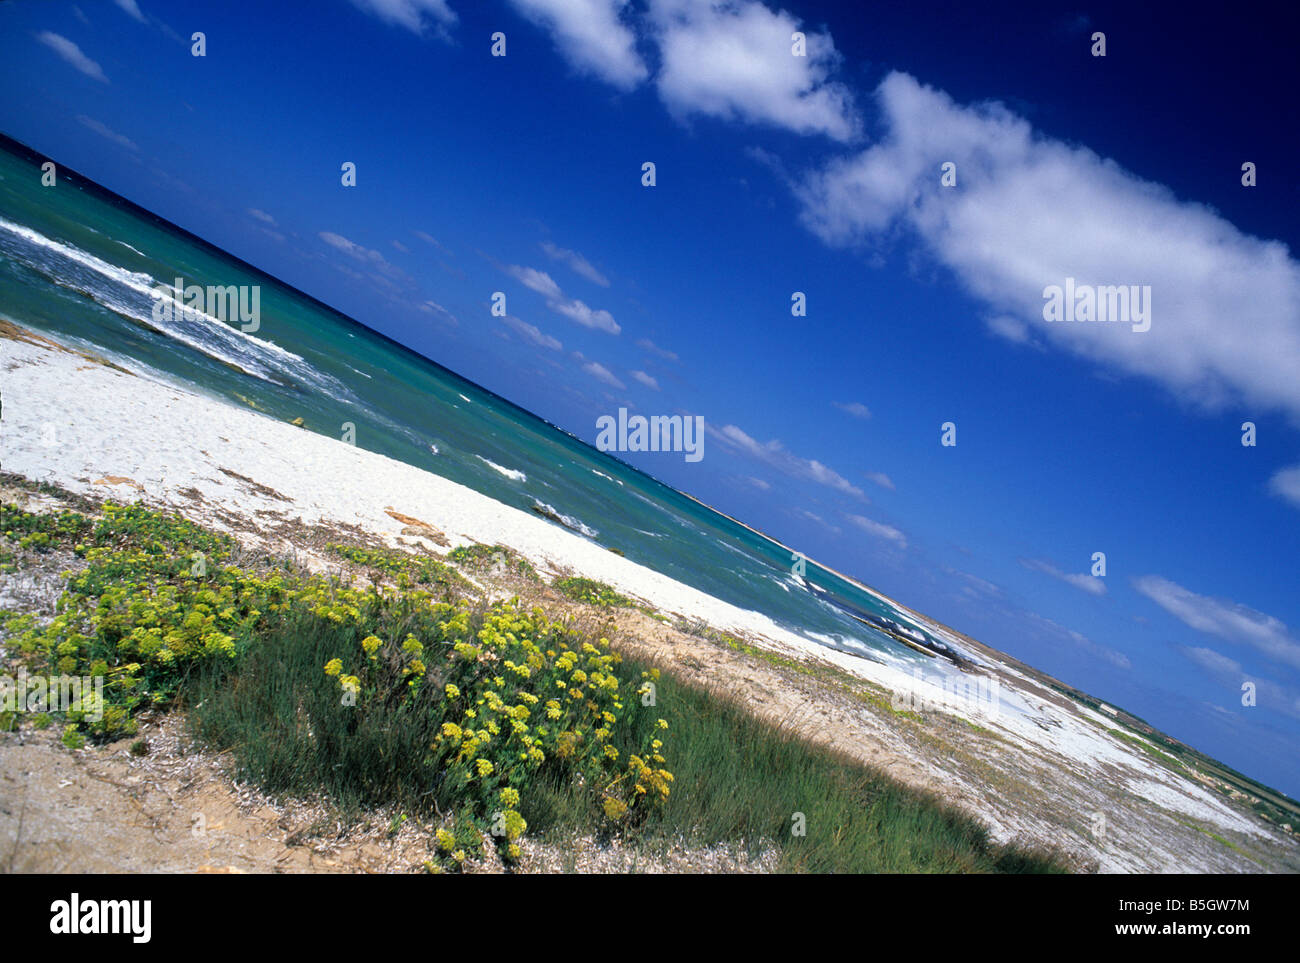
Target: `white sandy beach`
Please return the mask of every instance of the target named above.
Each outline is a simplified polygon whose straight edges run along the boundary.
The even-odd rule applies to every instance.
[[[662,611],[705,622],[783,652],[816,657],[887,688],[933,702],[940,694],[899,669],[842,653],[784,629],[759,613],[742,610],[630,561],[537,516],[507,506],[435,474],[144,375],[123,373],[73,353],[5,338],[0,341],[0,389],[4,390],[0,459],[3,469],[79,492],[172,507],[217,528],[228,528],[229,516],[272,525],[285,521],[353,525],[395,544],[403,527],[385,509],[420,519],[445,533],[453,545],[475,542],[508,545],[546,573],[570,572],[600,579]],[[1008,666],[1001,666],[1001,704],[991,708],[975,699],[958,703],[950,711],[992,731],[1036,764],[1054,767],[1080,786],[1072,799],[1084,799],[1092,784],[1118,785],[1134,807],[1173,814],[1247,838],[1293,846],[1273,829],[1194,781],[1153,763],[1139,749],[1106,733],[1115,721],[1063,700],[1047,698],[1042,688]],[[1135,871],[1233,868],[1221,860],[1192,861],[1184,850],[1162,850],[1158,839],[1143,845],[1118,827],[1113,838],[1090,843],[1103,870]],[[1026,830],[1010,805],[985,812],[996,838],[1007,839]],[[969,773],[940,766],[937,777],[970,781]],[[925,626],[954,645],[961,641],[938,626]],[[254,480],[256,488],[224,473],[222,468]],[[988,791],[969,786],[971,798],[987,798]],[[110,476],[135,482],[96,483]],[[1091,814],[1079,811],[1077,821],[1086,825]]]

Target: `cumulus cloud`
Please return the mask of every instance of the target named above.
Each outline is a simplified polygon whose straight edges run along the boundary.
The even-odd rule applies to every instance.
[[[52,50],[66,62],[85,75],[104,83],[109,83],[108,79],[99,64],[85,55],[76,43],[59,34],[48,31],[42,31],[35,36],[38,41]]]
[[[527,287],[548,299],[555,300],[564,297],[559,284],[553,280],[548,273],[529,267],[513,265],[507,268],[507,273],[514,277]]]
[[[847,403],[837,402],[833,402],[833,406],[856,418],[864,420],[871,418],[871,413],[869,409],[866,405],[859,402],[851,402]]]
[[[643,371],[636,370],[629,372],[633,379],[652,390],[659,391],[660,387],[656,379],[652,376]]]
[[[864,475],[870,480],[881,487],[891,491],[895,490],[895,485],[891,478],[884,472],[868,472]]]
[[[962,588],[964,594],[976,598],[985,597],[993,599],[1002,599],[1005,595],[1000,586],[967,572],[943,565],[943,570],[950,575],[960,578],[966,583]]]
[[[356,244],[347,238],[332,232],[320,232],[318,236],[327,244],[357,260],[374,264],[386,264],[387,262],[382,253]]]
[[[417,34],[422,34],[431,27],[444,36],[447,29],[457,22],[457,16],[445,0],[351,0],[354,6],[392,26],[399,26]]]
[[[513,316],[507,315],[501,319],[505,324],[513,329],[526,340],[538,346],[553,350],[562,350],[562,343],[557,339],[541,331],[538,327]]]
[[[1300,506],[1300,466],[1293,466],[1276,472],[1271,478],[1269,484],[1270,490],[1275,494],[1289,501],[1296,506]]]
[[[586,259],[583,255],[576,251],[559,247],[547,240],[540,245],[543,252],[553,259],[566,264],[576,273],[602,287],[607,287],[611,284],[608,279]]]
[[[550,33],[560,53],[575,71],[591,75],[622,90],[631,90],[648,76],[648,72],[635,47],[635,35],[623,17],[630,0],[510,0],[516,10],[527,19]]]
[[[866,497],[862,491],[833,470],[814,459],[805,459],[790,453],[778,439],[761,444],[737,426],[730,424],[718,429],[706,424],[706,432],[733,450],[742,452],[793,477],[815,482],[846,494],[862,499]]]
[[[1279,619],[1234,602],[1200,595],[1158,575],[1148,575],[1134,580],[1135,588],[1190,628],[1240,644],[1249,645],[1272,660],[1300,668],[1300,641],[1291,635],[1286,625]]]
[[[1300,694],[1271,680],[1255,677],[1245,671],[1240,663],[1211,649],[1202,647],[1181,647],[1182,654],[1201,667],[1218,683],[1240,695],[1243,683],[1250,682],[1255,686],[1256,706],[1273,709],[1296,718],[1300,718]]]
[[[586,327],[616,335],[620,333],[621,328],[609,312],[602,309],[593,309],[578,299],[567,299],[548,303],[551,309]]]
[[[427,232],[422,230],[416,230],[412,232],[415,237],[433,246],[443,253],[451,255],[451,252],[440,242],[434,237]]]
[[[786,11],[772,11],[756,0],[651,0],[648,13],[654,37],[660,49],[661,67],[655,84],[668,111],[681,119],[697,115],[776,126],[801,134],[824,134],[843,142],[854,137],[859,126],[851,95],[845,86],[829,79],[841,59],[828,33],[806,32],[806,56],[794,56],[791,35],[799,29],[800,21]]]
[[[609,312],[602,309],[593,309],[579,299],[566,297],[558,283],[547,273],[530,267],[512,265],[505,268],[506,272],[526,286],[544,297],[550,309],[583,326],[616,335],[621,332],[621,328]]]
[[[1023,319],[1007,315],[997,315],[986,319],[985,323],[989,332],[1008,341],[1019,344],[1035,346],[1039,346],[1039,342],[1033,337],[1030,327]]]
[[[603,365],[595,361],[591,361],[582,365],[582,370],[606,384],[619,389],[624,389],[626,386],[611,372]]]
[[[402,270],[387,260],[381,252],[362,246],[339,234],[327,231],[317,234],[323,242],[353,259],[374,269],[378,273],[370,276],[388,287],[396,287],[391,283],[394,279],[407,282],[408,277]]]
[[[139,150],[137,145],[128,138],[114,131],[96,119],[83,115],[77,115],[77,121],[89,129],[124,148],[133,151]]]
[[[431,300],[426,300],[418,307],[422,312],[439,316],[449,323],[454,326],[458,326],[459,322],[453,313],[441,305]]]
[[[1119,668],[1126,669],[1131,668],[1131,663],[1127,656],[1117,650],[1098,644],[1078,631],[1065,627],[1050,619],[1033,612],[1025,611],[1022,616],[1033,624],[1053,634],[1064,638],[1094,656],[1103,659]]]
[[[1028,123],[998,104],[965,106],[897,71],[884,79],[875,92],[885,136],[863,152],[834,160],[795,185],[805,225],[829,245],[854,245],[904,233],[914,237],[995,312],[989,329],[1015,341],[1038,335],[1045,343],[1122,371],[1154,379],[1178,395],[1210,405],[1239,400],[1300,415],[1300,269],[1283,244],[1246,235],[1205,206],[1178,200],[1168,189],[1139,177],[1088,150],[1037,135]],[[1150,331],[1136,332],[1130,324],[1045,322],[1043,289],[1070,279],[1090,285],[1151,285]],[[940,164],[956,163],[957,187],[940,186]]]
[[[859,515],[847,515],[849,521],[871,536],[894,543],[900,548],[907,548],[907,539],[902,532],[896,528]]]
[[[146,19],[135,0],[114,0],[116,5],[138,22],[145,23]]]
[[[650,353],[665,360],[676,362],[680,360],[676,353],[658,346],[654,342],[647,338],[641,338],[636,343],[637,346]]]
[[[1089,594],[1100,596],[1106,594],[1107,589],[1102,578],[1085,573],[1066,573],[1049,562],[1036,559],[1021,559],[1020,564],[1029,570],[1043,573],[1066,583]]]

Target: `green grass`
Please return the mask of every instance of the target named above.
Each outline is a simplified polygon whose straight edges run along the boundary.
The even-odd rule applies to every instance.
[[[603,582],[583,577],[570,576],[557,578],[552,585],[564,595],[572,600],[602,608],[628,608],[635,609],[665,624],[672,621],[651,607],[619,593],[611,586]]]
[[[1240,846],[1210,830],[1194,822],[1175,817],[1176,821],[1183,825],[1195,830],[1212,839],[1229,849],[1259,864],[1259,860]]]
[[[624,835],[650,854],[684,837],[698,845],[729,843],[755,853],[766,845],[777,848],[780,870],[795,872],[1065,872],[1065,864],[1046,855],[993,845],[982,825],[931,797],[757,719],[723,697],[699,691],[661,673],[652,711],[633,709],[631,726],[612,741],[624,756],[653,737],[655,720],[666,719],[667,762],[674,776],[671,796]],[[381,803],[423,815],[456,810],[464,801],[440,782],[439,761],[427,751],[444,717],[380,704],[363,715],[339,706],[334,690],[319,681],[321,664],[356,647],[353,631],[308,622],[288,625],[248,658],[235,673],[209,675],[192,692],[195,731],[216,746],[234,748],[243,775],[276,794],[307,795],[322,790],[350,816]],[[610,826],[568,767],[546,766],[531,781],[519,807],[531,830],[561,842],[574,834],[609,835]],[[625,659],[621,676],[632,679],[652,667]],[[793,835],[795,813],[803,813],[807,835]]]
[[[40,627],[27,617],[5,615],[3,629],[32,668],[107,676],[108,713],[98,724],[70,712],[57,719],[68,747],[134,735],[134,717],[142,708],[180,706],[203,741],[231,753],[242,775],[277,796],[326,797],[348,819],[381,806],[426,819],[456,814],[435,868],[456,869],[455,851],[481,852],[501,794],[517,789],[527,840],[540,835],[562,842],[577,834],[620,835],[633,850],[650,854],[678,841],[776,851],[780,870],[807,872],[1047,872],[1067,869],[1055,856],[992,844],[979,822],[880,773],[764,721],[724,696],[692,687],[649,664],[619,659],[603,641],[510,602],[487,606],[463,595],[471,586],[440,561],[384,550],[331,546],[338,555],[373,572],[371,587],[288,571],[273,559],[246,559],[228,537],[146,508],[107,505],[99,522],[67,512],[49,521],[6,507],[5,522],[15,541],[40,533],[84,556],[88,567],[72,575],[54,621]],[[601,607],[632,603],[601,582],[570,578],[556,583],[570,596]],[[448,743],[447,724],[468,728],[500,723],[501,731],[464,759],[459,735]],[[339,698],[344,679],[358,685],[355,705]],[[511,735],[510,718],[527,720],[525,730]],[[491,758],[491,774],[475,773],[476,763]],[[463,562],[483,561],[483,553],[467,552]],[[545,749],[530,763],[527,746]]]
[[[599,581],[583,577],[561,577],[552,582],[554,587],[572,600],[600,607],[636,607],[637,603],[632,599],[617,592],[612,586]]]
[[[475,570],[483,570],[500,563],[515,574],[531,581],[540,581],[540,577],[530,562],[518,553],[506,546],[497,545],[474,544],[455,548],[447,556],[448,560],[458,565]]]
[[[464,592],[472,587],[456,570],[436,559],[387,548],[365,548],[334,543],[330,543],[327,547],[332,553],[372,573],[372,578],[386,577],[393,579],[398,586],[405,589],[416,585],[440,588],[445,593]]]
[[[1154,759],[1176,770],[1181,770],[1185,768],[1179,760],[1153,746],[1144,739],[1138,736],[1119,729],[1109,728],[1108,732],[1138,747]]]
[[[927,794],[904,786],[884,775],[757,718],[724,696],[699,690],[661,672],[657,685],[657,712],[669,722],[674,791],[664,805],[651,812],[640,829],[642,846],[652,852],[682,836],[697,844],[738,844],[754,853],[765,844],[777,849],[779,870],[791,872],[879,873],[884,872],[1067,872],[1063,861],[1046,854],[992,844],[983,825]],[[531,826],[560,836],[582,821],[568,785],[549,785],[533,792],[533,807],[523,810]],[[806,835],[794,835],[796,813],[802,813]],[[652,668],[630,659],[625,664],[635,670]]]

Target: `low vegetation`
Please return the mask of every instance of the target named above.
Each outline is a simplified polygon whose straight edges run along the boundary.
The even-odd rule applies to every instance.
[[[145,507],[105,504],[99,518],[75,512],[39,516],[5,505],[0,520],[5,543],[24,552],[66,551],[80,558],[52,617],[0,612],[0,637],[28,671],[102,679],[103,715],[83,704],[25,719],[30,724],[60,724],[68,747],[135,737],[139,713],[150,708],[183,708],[199,738],[232,753],[241,774],[278,796],[326,796],[345,817],[389,805],[439,824],[429,871],[455,871],[484,855],[514,865],[532,838],[618,837],[647,851],[678,844],[728,846],[771,854],[783,870],[865,872],[1058,871],[1065,868],[1051,856],[993,844],[980,824],[930,797],[758,719],[722,695],[690,687],[656,665],[622,659],[603,630],[575,626],[608,623],[607,609],[636,604],[602,583],[576,577],[557,580],[555,588],[598,611],[596,620],[555,619],[517,599],[486,604],[452,565],[422,555],[333,544],[330,552],[370,576],[359,585],[346,573],[311,576],[276,558],[248,554],[229,537]],[[516,574],[528,573],[508,549],[476,547],[451,553],[450,562],[476,569],[501,559]]]

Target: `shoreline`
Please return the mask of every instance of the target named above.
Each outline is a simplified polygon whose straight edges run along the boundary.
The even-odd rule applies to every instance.
[[[550,576],[573,574],[599,579],[663,612],[736,634],[747,644],[807,666],[827,665],[877,687],[923,703],[939,701],[939,686],[897,668],[835,650],[782,628],[764,615],[738,608],[626,559],[549,522],[428,472],[187,389],[97,362],[42,335],[16,340],[4,334],[5,430],[0,445],[3,470],[61,485],[72,492],[148,503],[274,548],[293,550],[294,526],[345,526],[399,548],[404,538],[441,557],[457,545],[506,544]],[[1000,712],[968,699],[944,711],[950,716],[996,737],[963,764],[939,755],[920,760],[938,782],[952,782],[954,793],[989,822],[996,838],[1011,838],[1031,824],[1041,839],[1039,813],[1019,813],[1013,800],[1003,801],[979,766],[1006,766],[1033,785],[1045,781],[1076,809],[1106,779],[1123,795],[1122,805],[1141,807],[1146,825],[1169,809],[1248,840],[1283,842],[1273,831],[1187,777],[1155,764],[1140,748],[1106,733],[1115,722],[1050,692],[1040,681],[997,661],[979,669],[997,677],[1006,700]],[[1104,871],[1140,871],[1184,865],[1174,853],[1144,853],[1136,839],[1127,845],[1083,840],[1095,850]],[[886,712],[873,739],[893,739],[898,751],[919,752],[918,746],[882,727],[892,722]],[[800,712],[817,713],[816,696],[806,696]],[[1064,813],[1051,820],[1074,820]]]

